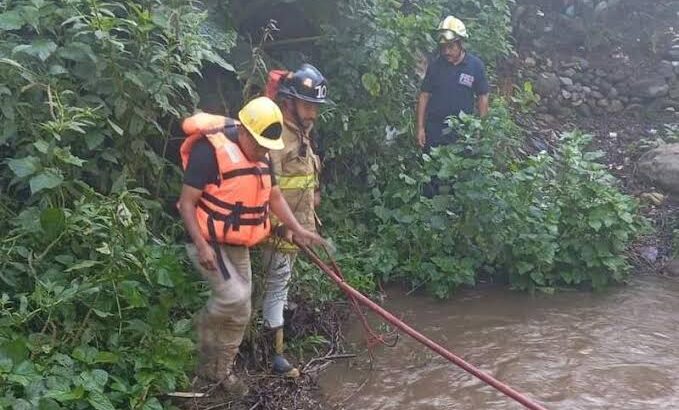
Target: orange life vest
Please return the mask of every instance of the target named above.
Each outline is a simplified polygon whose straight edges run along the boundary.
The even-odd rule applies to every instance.
[[[267,163],[259,161],[254,162],[247,159],[237,144],[233,142],[222,132],[208,134],[194,133],[188,136],[180,148],[183,169],[186,170],[193,145],[202,138],[206,138],[214,148],[219,171],[218,182],[206,185],[196,208],[196,217],[203,237],[211,243],[219,257],[218,244],[237,245],[251,247],[264,240],[270,234],[269,211],[269,202],[272,185],[272,171]],[[237,136],[237,121],[223,117],[226,121],[225,132]],[[196,132],[200,127],[196,128],[194,116],[193,121],[189,121],[183,127],[184,131]],[[223,261],[218,257],[221,267]],[[227,275],[226,268],[222,272]]]

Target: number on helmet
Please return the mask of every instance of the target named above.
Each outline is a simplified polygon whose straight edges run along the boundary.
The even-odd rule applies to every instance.
[[[316,98],[321,99],[322,99],[326,98],[327,94],[327,86],[324,84],[322,84],[315,87],[317,94]]]

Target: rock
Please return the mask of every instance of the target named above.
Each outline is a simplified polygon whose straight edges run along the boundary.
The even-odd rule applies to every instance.
[[[598,77],[606,77],[607,75],[605,71],[603,69],[597,68],[595,71],[595,75]]]
[[[545,97],[552,97],[557,95],[560,89],[560,82],[558,77],[553,73],[541,73],[538,77],[535,83],[535,90],[540,96]]]
[[[571,103],[574,107],[578,107],[584,104],[582,99],[573,99],[572,103]]]
[[[670,192],[679,193],[679,142],[672,144],[667,144],[651,150],[642,155],[638,164],[638,170],[641,176],[655,185]]]
[[[551,124],[556,122],[556,118],[553,116],[549,114],[539,114],[535,116],[540,120],[546,122],[547,124]]]
[[[590,66],[590,65],[589,61],[584,58],[578,57],[574,57],[573,59],[583,71],[588,69]]]
[[[630,112],[639,112],[643,110],[643,106],[640,104],[636,103],[632,103],[625,108],[625,111]]]
[[[619,94],[616,88],[614,87],[610,87],[610,88],[608,91],[608,97],[611,98],[616,98]]]
[[[620,112],[624,110],[624,105],[621,101],[616,99],[611,101],[607,111],[610,113],[616,113]]]
[[[601,107],[602,108],[606,108],[610,105],[608,100],[604,98],[597,101],[597,106]]]
[[[527,7],[523,5],[521,5],[516,7],[512,14],[512,18],[516,21],[520,20],[527,10]]]
[[[659,74],[663,76],[666,80],[670,80],[674,78],[676,74],[672,62],[663,60],[665,61],[661,61],[659,65],[657,70]]]
[[[571,99],[572,95],[571,92],[570,92],[566,90],[562,90],[561,93],[562,97],[567,100]]]
[[[598,91],[592,91],[591,93],[591,97],[594,99],[599,100],[604,99],[604,95]]]
[[[565,90],[569,91],[570,92],[575,92],[576,90],[576,89],[575,85],[571,85],[569,86],[565,86]]]
[[[679,83],[677,83],[669,90],[669,94],[670,98],[674,99],[678,99],[679,97]]]
[[[541,38],[537,38],[532,40],[532,46],[537,50],[545,50],[547,47],[546,41]]]
[[[679,46],[677,45],[675,45],[668,51],[667,56],[669,60],[674,61],[679,61]]]
[[[555,99],[551,99],[550,101],[549,99],[548,105],[550,112],[559,114],[558,113],[561,108],[561,104]]]
[[[587,95],[591,94],[592,93],[592,89],[590,87],[584,86],[582,88],[582,92],[583,92]]]
[[[649,246],[645,246],[639,249],[640,256],[644,259],[649,263],[654,263],[657,259],[658,255],[658,251],[657,247]]]
[[[609,79],[615,83],[621,82],[627,78],[627,74],[625,74],[625,72],[621,70],[615,70],[609,77]]]
[[[664,267],[663,272],[666,275],[670,276],[675,277],[679,276],[679,260],[672,260]]]
[[[524,60],[524,64],[528,67],[535,67],[537,64],[536,60],[532,57],[528,57]]]
[[[561,76],[563,77],[559,77],[559,79],[562,85],[569,86],[573,86],[573,82],[571,78],[565,77]]]
[[[607,1],[602,1],[598,3],[594,9],[594,14],[595,16],[599,15],[605,11],[608,7],[608,5]]]
[[[581,115],[585,117],[591,117],[592,115],[592,111],[588,104],[580,104],[577,108],[577,112]]]
[[[572,68],[565,69],[562,73],[563,76],[571,78],[575,75],[576,75],[576,71]]]
[[[654,205],[660,205],[664,202],[665,198],[666,197],[662,194],[657,192],[653,192],[649,193],[644,193],[640,195],[641,199],[643,199]]]
[[[667,95],[669,91],[669,86],[662,76],[656,76],[642,79],[634,82],[629,85],[629,92],[631,96],[646,98],[656,98]]]

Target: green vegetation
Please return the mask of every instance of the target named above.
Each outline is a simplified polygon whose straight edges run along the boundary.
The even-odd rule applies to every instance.
[[[550,290],[558,286],[589,284],[597,288],[626,276],[625,248],[644,227],[632,199],[622,194],[593,153],[583,153],[589,138],[576,132],[565,135],[553,153],[523,154],[522,130],[513,123],[506,104],[496,100],[491,115],[482,121],[472,117],[453,125],[463,135],[459,143],[422,157],[413,142],[413,108],[419,80],[415,68],[434,47],[431,31],[443,14],[453,11],[469,23],[473,47],[490,65],[509,53],[509,1],[442,0],[406,1],[381,0],[317,1],[208,2],[210,18],[191,1],[16,0],[0,5],[0,177],[0,407],[52,409],[170,408],[162,393],[186,387],[193,362],[191,318],[206,296],[202,285],[184,262],[178,219],[171,215],[180,182],[176,159],[177,121],[198,105],[197,82],[204,72],[220,73],[204,82],[223,85],[228,107],[262,83],[262,74],[279,60],[295,66],[303,57],[297,50],[266,48],[267,39],[249,38],[244,28],[258,10],[283,4],[305,10],[314,42],[304,48],[329,78],[335,106],[324,112],[319,128],[326,163],[321,214],[327,233],[338,247],[338,260],[354,285],[370,292],[378,280],[404,280],[444,298],[461,284],[473,284],[482,275],[508,280],[517,288]],[[338,293],[320,274],[302,262],[297,289],[324,303]],[[420,195],[421,187],[435,176],[441,181],[442,194],[428,200]]]

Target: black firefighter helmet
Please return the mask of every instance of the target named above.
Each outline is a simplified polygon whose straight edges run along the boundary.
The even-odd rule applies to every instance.
[[[290,97],[313,103],[323,104],[331,101],[327,97],[327,82],[325,78],[317,68],[310,64],[303,64],[298,70],[292,73],[283,80],[279,88],[278,94],[283,96]]]

